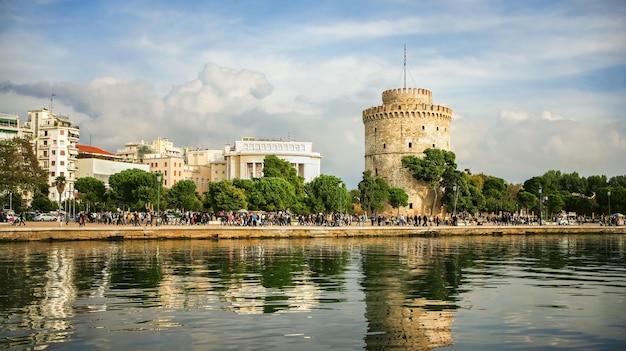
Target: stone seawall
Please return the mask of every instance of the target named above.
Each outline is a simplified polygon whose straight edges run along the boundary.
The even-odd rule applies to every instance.
[[[626,226],[612,227],[592,225],[570,226],[487,226],[455,227],[445,226],[439,227],[379,226],[315,227],[294,226],[246,227],[214,226],[176,226],[142,227],[96,225],[81,227],[73,225],[61,227],[46,226],[26,227],[5,226],[0,226],[0,241],[42,241],[109,240],[156,240],[179,239],[205,239],[214,240],[264,238],[344,238],[355,237],[416,236],[431,237],[457,235],[486,235],[493,236],[516,235],[553,234],[626,234]]]

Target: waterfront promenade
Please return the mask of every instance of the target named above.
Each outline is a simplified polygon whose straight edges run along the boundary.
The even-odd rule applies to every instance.
[[[257,227],[235,226],[225,226],[217,224],[201,225],[180,225],[144,226],[91,224],[81,227],[74,223],[60,225],[56,222],[28,222],[26,226],[12,226],[5,223],[0,224],[0,241],[7,241],[104,240],[152,240],[175,239],[209,239],[213,240],[234,239],[269,238],[339,238],[362,237],[409,236],[431,237],[457,235],[488,235],[492,236],[513,235],[560,234],[626,234],[626,226],[603,226],[592,224],[559,226],[555,225],[534,226],[518,225],[499,226],[493,225],[467,226],[434,226],[424,227],[402,226],[361,226],[355,225],[336,227],[304,226],[267,226]]]

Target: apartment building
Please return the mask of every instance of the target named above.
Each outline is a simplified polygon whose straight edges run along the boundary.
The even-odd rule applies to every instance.
[[[57,115],[45,108],[28,111],[28,121],[24,123],[22,130],[25,136],[30,136],[33,144],[33,148],[40,166],[48,172],[49,196],[50,200],[55,201],[64,200],[71,197],[69,191],[65,191],[59,196],[56,186],[55,181],[57,177],[65,177],[66,189],[72,188],[76,178],[78,149],[77,144],[79,140],[79,128],[66,116]]]

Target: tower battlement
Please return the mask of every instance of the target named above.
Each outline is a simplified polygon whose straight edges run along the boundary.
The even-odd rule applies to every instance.
[[[416,104],[406,105],[397,103],[392,105],[385,105],[375,106],[365,109],[362,113],[364,120],[370,119],[381,118],[404,117],[434,117],[443,116],[450,119],[453,113],[452,109],[445,106],[439,105]]]
[[[383,104],[387,105],[388,104],[400,103],[407,104],[432,104],[432,92],[426,89],[418,88],[397,88],[384,91],[382,95]]]

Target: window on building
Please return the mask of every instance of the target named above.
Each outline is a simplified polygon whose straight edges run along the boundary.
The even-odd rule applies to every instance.
[[[48,131],[46,131],[48,130],[44,131],[44,136],[48,136]]]
[[[47,140],[44,140],[43,143],[44,146],[47,146],[48,142],[47,144]]]
[[[56,165],[55,161],[51,161],[51,165],[54,166]]]
[[[63,156],[65,155],[65,150],[60,150],[60,155]]]
[[[64,166],[65,164],[65,162],[64,161],[60,161],[60,166]]]
[[[60,130],[60,135],[64,135],[65,130],[64,132],[64,130]]]
[[[422,130],[425,130],[425,126],[423,124],[422,126]]]
[[[52,155],[56,155],[56,150],[52,150],[51,153]]]
[[[378,176],[378,170],[376,167],[375,172],[375,176]]]
[[[408,145],[409,148],[412,148],[412,142],[409,142]]]
[[[51,177],[55,177],[55,172],[53,171],[50,172],[51,176]]]
[[[167,162],[165,162],[164,166],[167,167]]]
[[[435,144],[432,144],[432,147],[435,148]]]
[[[437,125],[436,130],[439,131],[439,127]]]
[[[49,162],[45,161],[43,163],[43,168],[48,168],[48,163]]]
[[[46,157],[48,156],[48,152],[47,151],[43,151],[43,156]]]
[[[60,176],[63,177],[65,176],[65,172],[60,172]]]
[[[413,204],[411,203],[409,203],[409,209],[413,209]]]
[[[57,140],[53,140],[53,145],[57,145]]]
[[[164,175],[166,178],[167,174],[167,170],[164,171]]]
[[[383,143],[383,149],[386,149],[386,143]]]

